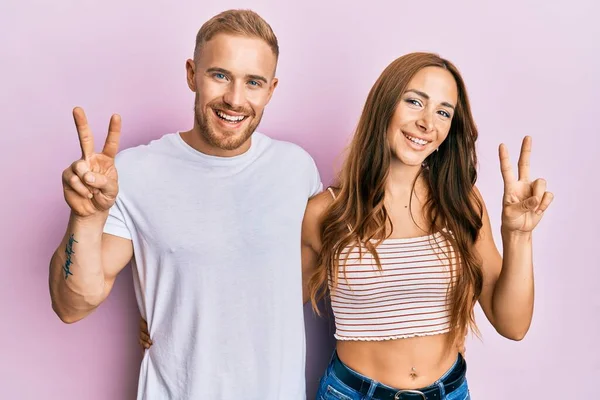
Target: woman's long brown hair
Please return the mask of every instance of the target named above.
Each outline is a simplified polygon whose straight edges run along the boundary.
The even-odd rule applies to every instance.
[[[450,324],[449,343],[466,334],[468,329],[478,332],[474,318],[473,308],[481,293],[482,283],[481,265],[473,247],[482,225],[482,204],[474,194],[477,162],[475,144],[478,134],[472,115],[464,82],[456,66],[432,53],[411,53],[395,60],[385,69],[370,91],[336,186],[337,197],[323,215],[320,232],[322,245],[318,268],[310,278],[309,287],[313,309],[319,314],[317,303],[326,295],[329,279],[334,291],[339,279],[339,266],[345,249],[353,246],[370,251],[380,269],[381,265],[376,250],[377,245],[391,234],[391,220],[384,204],[385,188],[392,156],[386,132],[399,101],[413,76],[423,68],[433,66],[446,69],[454,76],[458,89],[458,101],[448,136],[441,146],[426,159],[421,174],[428,187],[428,197],[424,207],[431,234],[440,233],[448,240],[455,254],[452,271],[453,285],[449,288]]]

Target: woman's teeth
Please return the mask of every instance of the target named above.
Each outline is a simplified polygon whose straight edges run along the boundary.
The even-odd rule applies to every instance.
[[[420,139],[416,138],[406,135],[405,136],[406,138],[414,143],[418,144],[423,146],[429,143],[430,142]]]

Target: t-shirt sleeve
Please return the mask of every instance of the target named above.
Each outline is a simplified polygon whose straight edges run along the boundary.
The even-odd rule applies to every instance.
[[[310,156],[311,168],[311,185],[309,197],[312,197],[319,193],[323,190],[323,186],[319,172],[314,159]]]
[[[104,233],[110,234],[116,236],[131,240],[132,236],[130,231],[126,224],[126,220],[120,204],[118,199],[111,208],[110,207],[108,218],[105,224],[104,229]]]

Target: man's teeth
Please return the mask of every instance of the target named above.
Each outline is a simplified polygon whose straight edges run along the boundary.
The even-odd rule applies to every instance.
[[[217,115],[221,118],[231,122],[238,122],[244,119],[246,117],[244,116],[231,116],[224,113],[220,111],[216,111]]]
[[[411,137],[407,135],[405,135],[406,138],[415,143],[421,145],[425,145],[429,143],[430,142],[420,139]]]

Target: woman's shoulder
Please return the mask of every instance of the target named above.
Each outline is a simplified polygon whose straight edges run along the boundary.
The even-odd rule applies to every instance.
[[[305,217],[310,217],[316,221],[320,220],[322,216],[330,205],[333,203],[334,199],[331,192],[332,188],[328,188],[310,198],[307,205]]]
[[[302,240],[304,244],[308,245],[316,251],[320,251],[320,238],[321,222],[326,211],[334,199],[327,189],[309,199],[304,216],[302,224]]]

